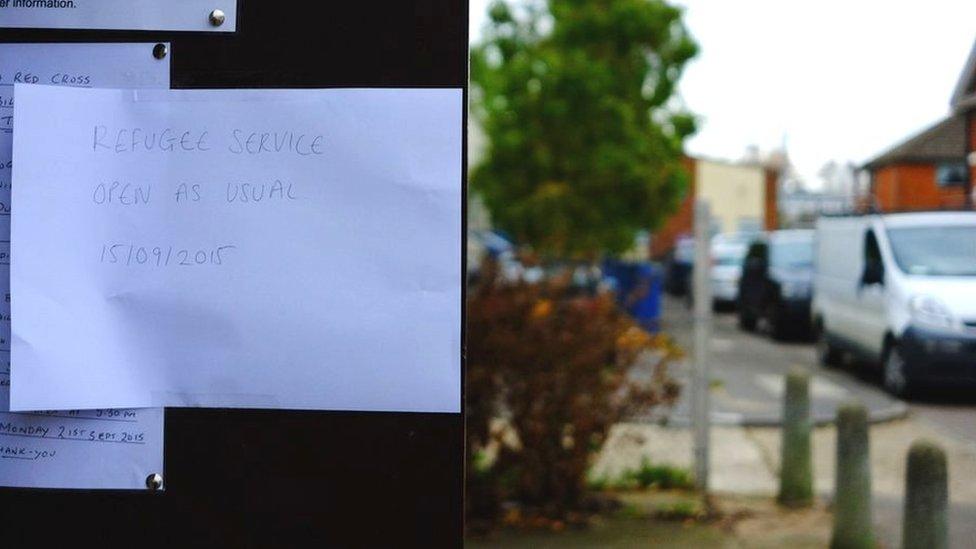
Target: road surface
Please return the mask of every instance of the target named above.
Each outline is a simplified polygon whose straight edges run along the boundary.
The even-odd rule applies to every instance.
[[[840,368],[826,369],[819,365],[813,345],[808,342],[777,342],[764,334],[743,332],[738,328],[734,312],[714,314],[709,348],[713,383],[712,391],[713,423],[734,425],[775,426],[781,413],[782,376],[792,368],[803,368],[812,374],[812,411],[815,419],[824,424],[832,418],[837,405],[854,398],[866,404],[876,423],[906,418],[906,425],[917,425],[921,434],[935,432],[959,443],[957,447],[976,449],[976,390],[930,391],[909,402],[902,402],[887,395],[880,387],[878,373],[869,368],[850,365]],[[899,546],[903,503],[901,497],[876,494],[874,500],[874,517],[882,540],[888,546]],[[965,501],[953,501],[950,512],[950,537],[952,547],[976,547],[976,503]],[[681,301],[665,298],[662,330],[673,336],[682,348],[692,350],[693,335],[691,314]],[[690,423],[687,384],[682,399],[670,414],[670,422],[679,428]],[[691,360],[676,364],[673,374],[686,383],[690,380]],[[950,459],[970,459],[974,452],[952,455]],[[953,482],[970,482],[970,479],[952,479]]]

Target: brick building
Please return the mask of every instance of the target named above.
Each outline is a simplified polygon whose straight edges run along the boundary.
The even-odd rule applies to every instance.
[[[871,173],[871,194],[874,208],[884,211],[921,210],[947,208],[959,208],[965,205],[969,172],[967,164],[967,114],[955,113],[936,124],[872,159],[864,167]]]
[[[951,111],[946,118],[870,160],[864,167],[871,175],[871,206],[883,211],[972,208],[973,181],[976,173],[973,168],[976,157],[973,153],[976,148],[976,46],[974,46],[950,101]]]
[[[651,237],[650,252],[652,258],[661,258],[671,251],[677,238],[691,233],[693,229],[693,205],[696,197],[701,196],[709,201],[716,231],[729,232],[745,229],[766,230],[776,229],[778,222],[777,201],[778,171],[755,163],[739,163],[691,157],[683,158],[683,165],[689,175],[689,185],[684,198],[678,208]]]

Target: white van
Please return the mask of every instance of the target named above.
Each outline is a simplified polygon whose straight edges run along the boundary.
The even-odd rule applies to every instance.
[[[905,396],[920,383],[958,383],[976,382],[976,212],[928,212],[820,218],[816,227],[816,258],[812,311],[814,327],[818,334],[818,350],[821,362],[827,365],[834,364],[843,352],[852,353],[883,366],[885,388],[897,396]]]

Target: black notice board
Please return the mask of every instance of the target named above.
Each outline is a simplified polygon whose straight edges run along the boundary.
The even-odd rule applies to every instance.
[[[165,493],[0,489],[0,546],[11,547],[85,546],[118,547],[448,547],[462,544],[463,414],[360,413],[169,409],[166,414]],[[467,0],[326,1],[318,0],[240,0],[236,34],[204,33],[30,30],[0,29],[0,42],[171,42],[172,88],[380,87],[463,87],[467,100],[468,12]]]

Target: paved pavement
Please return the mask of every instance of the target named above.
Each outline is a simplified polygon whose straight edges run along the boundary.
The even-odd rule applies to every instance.
[[[920,418],[935,426],[947,434],[969,441],[976,446],[976,396],[935,394],[936,395],[925,395],[922,399],[913,401],[910,405],[910,410],[913,416]]]
[[[920,438],[932,440],[944,447],[948,455],[950,486],[950,540],[952,548],[969,549],[976,547],[976,458],[976,448],[972,444],[946,435],[926,422],[913,419],[904,419],[871,426],[871,469],[873,485],[874,521],[877,534],[885,547],[900,547],[906,455],[912,442]],[[715,426],[711,431],[710,489],[719,493],[775,497],[777,492],[781,433],[777,427]],[[692,469],[692,430],[645,423],[623,423],[614,427],[591,472],[593,478],[620,479],[627,470],[637,469],[645,458],[655,465],[669,465]],[[814,431],[812,443],[815,491],[822,500],[829,501],[834,491],[836,440],[834,427],[819,427]]]
[[[815,351],[809,343],[780,343],[760,334],[743,333],[737,329],[734,314],[718,314],[715,319],[711,340],[713,421],[711,462],[712,488],[718,492],[774,496],[778,485],[780,430],[776,427],[781,411],[783,375],[792,368],[805,368],[814,376],[811,388],[814,418],[822,425],[815,430],[813,442],[815,483],[818,494],[828,501],[833,493],[836,433],[831,423],[837,404],[856,398],[868,406],[875,421],[871,431],[874,519],[880,539],[886,547],[900,547],[906,455],[911,442],[923,438],[935,441],[946,449],[949,462],[950,492],[950,547],[976,548],[976,394],[933,394],[907,404],[893,399],[878,388],[876,376],[849,369],[824,369],[817,364]],[[691,467],[692,445],[687,390],[673,411],[641,417],[615,427],[592,472],[610,479],[640,465],[642,459],[648,458],[653,463]],[[684,349],[692,348],[691,314],[679,302],[667,299],[662,325]],[[689,379],[689,362],[676,364],[672,373],[683,380]]]

